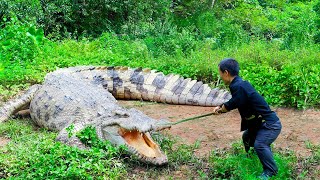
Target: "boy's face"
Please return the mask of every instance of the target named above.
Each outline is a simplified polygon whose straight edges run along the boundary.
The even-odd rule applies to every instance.
[[[223,81],[225,85],[229,85],[230,83],[230,76],[229,72],[225,70],[226,71],[221,71],[220,67],[217,69],[219,69],[219,73],[221,78]]]

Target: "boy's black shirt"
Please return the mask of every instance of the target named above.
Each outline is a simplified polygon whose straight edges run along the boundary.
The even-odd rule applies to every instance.
[[[265,100],[252,86],[249,82],[242,80],[242,77],[236,76],[232,81],[229,86],[232,96],[230,100],[224,104],[227,110],[232,110],[238,108],[242,120],[241,123],[241,131],[248,129],[248,122],[253,120],[257,120],[257,118],[262,116],[262,118],[267,124],[271,124],[279,120],[275,112],[271,110],[269,106]],[[257,117],[251,120],[246,120],[251,118],[249,117]]]

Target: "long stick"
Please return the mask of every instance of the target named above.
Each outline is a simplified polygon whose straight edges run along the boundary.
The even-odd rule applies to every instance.
[[[215,113],[207,113],[209,114],[205,114],[198,116],[193,117],[180,120],[176,122],[168,123],[166,124],[170,125],[174,125],[179,124],[183,122],[186,122],[192,120],[198,119],[204,117],[213,115]]]

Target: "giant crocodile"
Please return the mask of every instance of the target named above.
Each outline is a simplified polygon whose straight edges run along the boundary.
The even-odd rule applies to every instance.
[[[199,81],[189,79],[185,79],[178,75],[170,74],[165,76],[163,73],[148,69],[121,67],[108,67],[81,66],[59,69],[46,75],[43,85],[33,85],[23,94],[18,98],[6,102],[0,110],[0,122],[3,122],[19,111],[25,109],[29,109],[32,120],[39,126],[52,130],[58,131],[59,133],[56,139],[68,145],[76,146],[80,148],[85,148],[84,144],[74,135],[68,138],[68,129],[72,124],[76,133],[88,126],[92,126],[96,128],[96,132],[99,138],[103,140],[107,140],[116,145],[124,145],[128,147],[128,151],[136,155],[142,161],[157,165],[161,165],[168,162],[167,156],[161,151],[159,147],[152,139],[149,132],[163,129],[168,127],[166,120],[155,120],[135,109],[127,109],[117,104],[117,99],[131,99],[160,102],[171,104],[181,104],[205,106],[215,106],[220,105],[231,98],[230,93],[226,91],[217,89],[213,89]]]

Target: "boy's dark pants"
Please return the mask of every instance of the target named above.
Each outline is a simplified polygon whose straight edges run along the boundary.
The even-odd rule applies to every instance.
[[[265,122],[261,123],[260,128],[255,132],[251,133],[249,133],[253,131],[248,130],[244,131],[243,135],[242,137],[246,152],[248,152],[250,148],[250,147],[254,147],[254,149],[256,152],[259,158],[261,163],[262,163],[264,172],[270,175],[276,175],[278,171],[278,169],[274,160],[272,152],[270,146],[276,139],[280,133],[281,131],[282,126],[280,121],[278,121],[272,124],[268,124]]]

